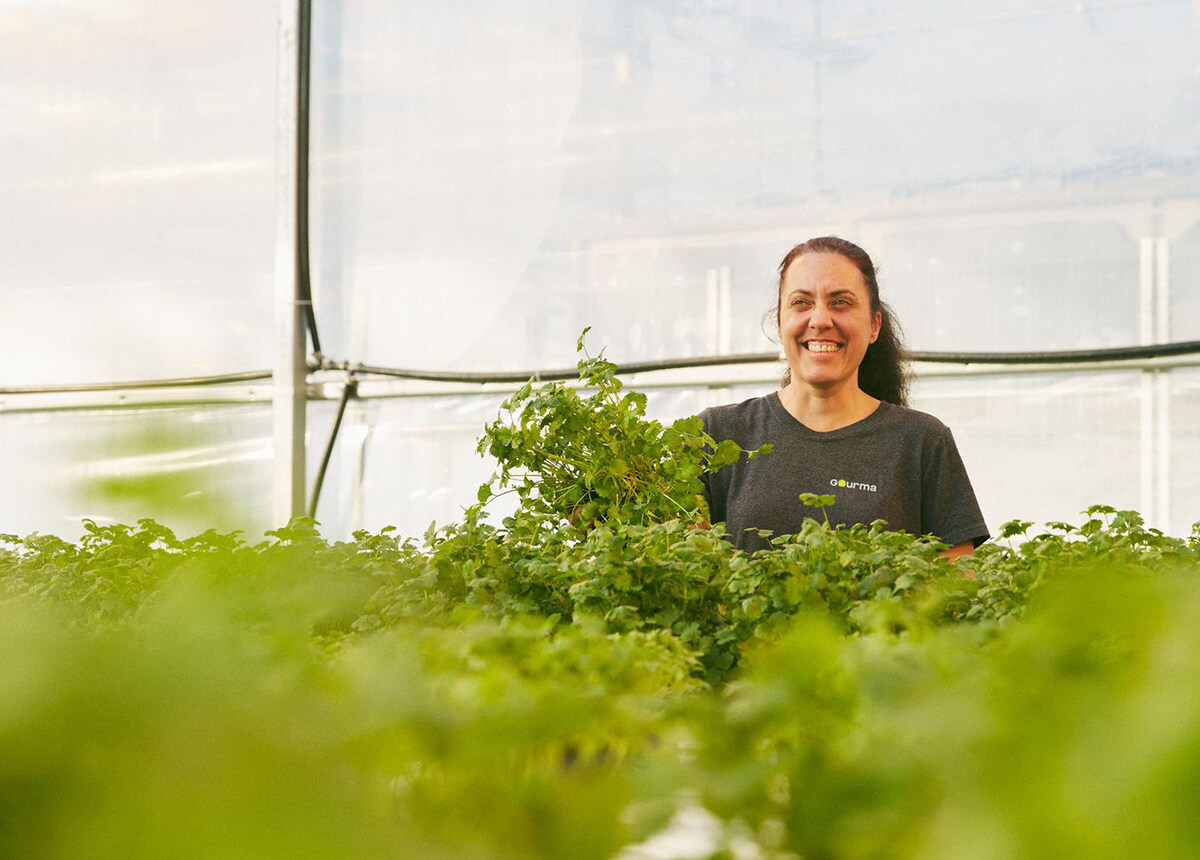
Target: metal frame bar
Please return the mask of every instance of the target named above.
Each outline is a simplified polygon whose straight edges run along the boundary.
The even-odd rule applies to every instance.
[[[302,0],[279,0],[279,37],[275,286],[275,359],[272,385],[274,457],[273,488],[273,521],[277,526],[305,513],[307,364],[305,358],[304,300],[302,282],[303,263],[301,233],[304,223],[299,214],[303,200],[300,191],[301,147],[302,43]]]
[[[124,389],[79,387],[0,389],[0,414],[100,409],[146,408],[271,402],[275,389],[269,382],[261,385],[215,384],[203,389],[181,386],[177,380],[165,380]],[[917,361],[912,367],[916,379],[1133,371],[1165,371],[1177,368],[1200,367],[1200,353],[1118,360],[1024,364],[947,364]],[[704,387],[708,388],[777,383],[782,367],[776,360],[752,363],[702,365],[656,370],[633,370],[619,374],[625,384],[636,389]],[[486,395],[509,393],[521,387],[531,376],[479,383],[468,379],[430,379],[373,375],[369,369],[358,368],[356,399]],[[303,387],[306,401],[338,401],[346,378],[344,370],[313,371]],[[270,373],[257,372],[249,376],[269,380]],[[574,378],[561,380],[577,386]]]

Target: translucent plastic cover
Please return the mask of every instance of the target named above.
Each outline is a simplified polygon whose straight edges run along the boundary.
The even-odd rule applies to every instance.
[[[778,262],[791,245],[815,235],[839,233],[867,247],[880,267],[881,286],[916,351],[1086,350],[1200,338],[1200,19],[1191,0],[1144,2],[829,3],[524,0],[506,2],[314,2],[311,78],[311,254],[315,310],[325,355],[337,361],[468,372],[570,367],[581,329],[616,362],[770,351]],[[273,0],[6,2],[0,7],[0,388],[228,373],[270,368],[278,351],[273,323],[280,104],[296,95],[279,89],[281,5]],[[1155,525],[1183,533],[1200,515],[1200,370],[1123,370],[927,378],[918,384],[916,402],[951,425],[993,527],[1009,517],[1071,519],[1094,501],[1140,508]],[[20,394],[0,395],[0,530],[62,530],[81,516],[159,516],[185,524],[270,525],[272,433],[268,402],[127,409],[111,394],[72,411],[32,412]],[[395,524],[408,534],[455,517],[491,468],[472,453],[498,395],[351,401],[317,511],[332,533]],[[652,393],[652,412],[667,419],[771,387],[709,389],[701,372],[689,386]],[[309,487],[334,417],[332,402],[308,406]]]

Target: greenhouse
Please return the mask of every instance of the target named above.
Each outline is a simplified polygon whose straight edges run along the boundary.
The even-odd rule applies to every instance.
[[[758,354],[758,364],[701,363],[644,377],[653,415],[673,418],[770,388],[780,373],[762,323],[783,252],[811,235],[842,234],[871,251],[911,349],[920,354],[1066,353],[1046,363],[919,363],[915,402],[953,427],[990,524],[1014,517],[1067,519],[1095,501],[1138,509],[1161,530],[1183,534],[1200,515],[1197,352],[1148,348],[1200,341],[1200,103],[1195,3],[771,4],[316,4],[301,45],[298,16],[274,3],[9,2],[4,5],[4,332],[11,356],[0,396],[7,482],[3,520],[10,531],[77,531],[81,515],[124,521],[141,514],[137,478],[174,477],[178,497],[158,500],[166,516],[192,526],[220,511],[234,525],[258,531],[307,508],[343,386],[356,365],[407,371],[407,377],[360,372],[324,480],[317,518],[334,534],[393,524],[410,533],[453,519],[491,469],[472,453],[481,424],[497,410],[500,385],[457,381],[573,367],[581,329],[619,365]],[[315,334],[292,356],[304,325],[288,309],[310,294]],[[120,476],[130,494],[102,491]],[[155,444],[139,447],[150,421]]]
[[[1200,4],[1194,0],[657,1],[0,0],[0,328],[8,358],[0,382],[0,704],[0,820],[3,856],[300,856],[687,858],[1190,856],[1200,839],[1171,797],[1200,788],[1200,654],[1187,636],[1200,616]],[[912,363],[908,405],[949,427],[989,536],[832,525],[847,497],[803,495],[810,516],[795,535],[761,534],[762,552],[745,551],[706,510],[720,464],[757,462],[756,443],[719,449],[708,409],[771,395],[801,359],[785,332],[784,257],[798,242],[840,236],[868,251]],[[846,474],[840,488],[874,493],[873,479]],[[582,470],[555,485],[549,458]],[[457,822],[475,816],[483,835],[466,837]]]

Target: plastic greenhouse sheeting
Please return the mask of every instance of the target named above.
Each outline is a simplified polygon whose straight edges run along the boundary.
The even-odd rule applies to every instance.
[[[270,3],[182,0],[168,5],[149,2],[10,3],[0,4],[0,146],[7,155],[0,165],[0,302],[0,333],[7,356],[0,385],[78,383],[223,373],[269,367],[275,194],[276,7]]]
[[[314,301],[325,354],[340,361],[463,372],[569,367],[580,330],[617,362],[768,351],[776,265],[790,245],[816,234],[841,233],[875,255],[883,289],[915,350],[1004,352],[1103,348],[1200,339],[1200,26],[1192,1],[918,4],[749,2],[733,5],[595,0],[436,3],[370,1],[313,4],[310,222]],[[0,16],[0,335],[7,349],[0,388],[230,373],[271,368],[278,152],[279,2],[7,2]],[[914,400],[953,427],[992,527],[1010,517],[1069,520],[1094,501],[1139,508],[1155,526],[1184,533],[1200,515],[1197,369],[1113,370],[926,377]],[[261,393],[233,387],[212,398],[130,410],[109,393],[83,408],[31,413],[31,396],[0,394],[1,529],[71,532],[82,515],[128,520],[148,513],[188,527],[226,522],[257,531],[270,525],[272,414]],[[453,518],[491,471],[472,451],[498,393],[351,401],[317,512],[331,534],[395,524],[410,535]],[[740,388],[718,370],[651,394],[653,413],[667,418],[770,389],[770,370]],[[308,406],[309,486],[334,412],[330,402]]]

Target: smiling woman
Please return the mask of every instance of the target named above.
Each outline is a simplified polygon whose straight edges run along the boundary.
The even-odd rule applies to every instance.
[[[743,459],[705,478],[713,522],[725,522],[735,545],[751,550],[768,546],[759,529],[782,535],[795,532],[805,518],[818,512],[799,501],[802,494],[835,494],[837,504],[826,512],[832,525],[847,525],[885,520],[889,529],[920,535],[931,534],[947,544],[951,555],[969,554],[990,536],[950,430],[935,417],[907,408],[907,363],[895,319],[880,297],[875,268],[868,254],[855,244],[836,237],[823,237],[795,246],[780,263],[776,310],[777,327],[788,367],[778,391],[737,404],[711,408],[701,413],[707,431],[716,440],[732,439],[748,451],[770,443],[770,457]]]

